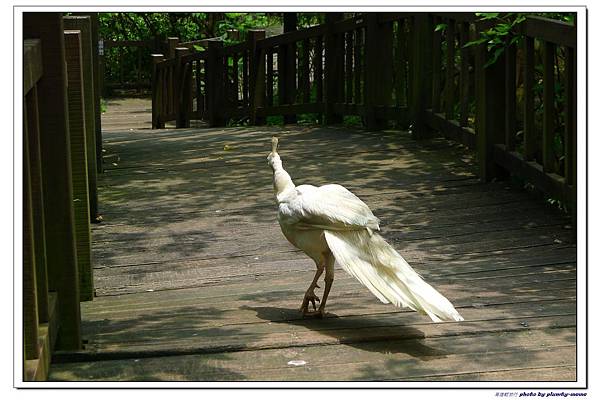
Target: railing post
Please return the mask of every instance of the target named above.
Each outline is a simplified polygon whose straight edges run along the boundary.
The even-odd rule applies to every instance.
[[[79,272],[80,296],[80,301],[88,301],[93,299],[93,271],[91,261],[91,244],[89,194],[88,189],[88,172],[88,157],[87,152],[89,148],[86,144],[87,128],[86,101],[83,84],[83,62],[81,41],[82,37],[81,31],[75,30],[65,31],[65,57],[67,69],[67,89],[69,112],[69,122],[71,161],[75,225],[78,272]],[[92,142],[92,149],[96,144]]]
[[[223,46],[223,42],[219,40],[208,40],[206,75],[206,86],[208,113],[209,126],[214,127],[225,125],[221,110],[222,103],[223,79],[223,59],[221,52]]]
[[[101,83],[100,59],[99,48],[99,20],[98,13],[90,13],[91,20],[92,50],[93,55],[94,105],[95,128],[96,154],[96,165],[97,173],[103,173],[102,143],[101,114],[101,95],[100,91]]]
[[[296,53],[297,45],[293,42],[283,45],[284,50],[284,54],[282,62],[284,67],[283,72],[284,98],[283,104],[294,104],[295,102],[297,90],[296,83],[296,64],[297,58]],[[297,14],[294,12],[284,13],[284,25],[283,27],[284,33],[295,31],[297,30]],[[297,122],[297,115],[284,115],[284,124],[293,124]]]
[[[33,229],[33,221],[31,181],[29,163],[30,156],[29,155],[27,117],[27,105],[24,101],[24,122],[23,149],[23,204],[23,297],[23,318],[24,360],[38,359],[39,355],[39,347],[38,336],[39,322],[37,292],[36,281],[35,249]]]
[[[175,54],[177,61],[176,67],[175,92],[176,116],[176,128],[189,128],[190,115],[189,108],[192,105],[189,99],[192,89],[190,80],[191,74],[187,65],[183,63],[182,57],[186,55],[190,52],[188,48],[184,47],[177,47],[175,50]]]
[[[38,83],[40,142],[43,176],[47,263],[49,289],[58,292],[58,314],[60,330],[57,342],[57,348],[65,350],[77,350],[81,348],[80,313],[78,271],[75,244],[73,198],[70,157],[70,149],[66,87],[66,80],[63,23],[61,13],[23,13],[23,28],[24,38],[39,38],[42,42],[43,77]]]
[[[91,24],[92,63],[93,65],[93,81],[94,103],[95,134],[96,148],[95,152],[97,173],[103,173],[102,144],[101,119],[101,104],[102,86],[102,73],[100,69],[101,65],[101,56],[99,46],[99,22],[98,13],[84,13],[74,13],[71,15],[78,15],[89,16]]]
[[[177,37],[168,37],[167,40],[167,59],[171,59],[175,58],[175,50],[179,42],[179,38]]]
[[[251,125],[260,125],[265,123],[265,117],[257,117],[257,109],[264,107],[266,93],[265,90],[265,51],[257,48],[257,42],[265,38],[266,34],[264,30],[250,30],[247,37],[250,58],[249,62],[250,68],[249,78],[250,86],[249,103]]]
[[[495,144],[504,143],[505,133],[504,125],[505,121],[505,55],[500,56],[494,64],[484,67],[488,58],[487,43],[476,46],[475,53],[475,76],[476,88],[475,92],[476,112],[476,125],[477,155],[480,178],[485,181],[489,181],[494,178],[499,178],[503,177],[502,169],[493,162],[493,149]]]
[[[40,145],[38,103],[37,89],[35,86],[27,96],[26,101],[26,128],[25,132],[28,136],[28,145],[29,163],[31,182],[31,192],[32,198],[35,257],[38,312],[40,322],[49,322],[48,276],[46,264],[46,249],[44,205],[42,181],[42,175]]]
[[[428,13],[418,13],[413,17],[412,30],[411,55],[412,59],[410,77],[411,75],[410,94],[410,112],[412,123],[412,135],[414,139],[420,139],[430,137],[433,131],[427,127],[425,116],[426,110],[431,107],[432,79],[432,60],[433,38],[433,29],[432,16]]]
[[[376,107],[389,105],[391,101],[392,87],[392,61],[387,62],[393,58],[392,51],[392,26],[389,24],[381,26],[378,21],[378,13],[368,13],[367,17],[366,39],[365,88],[366,124],[368,129],[384,129],[387,121],[376,117]]]
[[[81,57],[83,80],[84,111],[86,136],[86,142],[88,173],[88,184],[89,204],[90,222],[97,222],[98,212],[97,179],[97,158],[96,153],[98,146],[95,136],[96,130],[94,83],[92,39],[92,33],[91,20],[89,16],[68,16],[63,19],[65,29],[80,30],[80,37]],[[101,152],[101,145],[98,150]]]
[[[164,128],[164,122],[161,122],[160,118],[163,111],[160,107],[161,107],[162,103],[162,82],[158,82],[161,80],[157,66],[157,64],[164,60],[164,56],[161,54],[152,54],[151,56],[153,65],[152,72],[151,92],[152,94],[152,129],[157,129]]]
[[[341,60],[339,59],[342,54],[338,46],[337,36],[334,31],[334,24],[343,18],[343,13],[326,13],[326,22],[327,26],[324,40],[325,44],[325,68],[324,72],[325,80],[325,124],[331,124],[340,123],[342,120],[341,116],[335,113],[335,105],[338,101],[338,94],[339,92],[338,85],[343,84],[338,75]]]

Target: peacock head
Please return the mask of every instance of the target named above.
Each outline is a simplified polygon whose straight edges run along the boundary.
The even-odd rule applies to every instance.
[[[279,155],[277,152],[278,142],[278,138],[274,136],[273,135],[271,142],[272,146],[272,150],[269,154],[267,158],[268,163],[274,171],[277,166],[281,167],[282,163]]]

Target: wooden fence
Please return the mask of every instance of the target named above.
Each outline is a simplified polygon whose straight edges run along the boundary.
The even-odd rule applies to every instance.
[[[82,348],[80,308],[80,301],[93,299],[93,282],[90,245],[90,223],[96,218],[89,212],[95,205],[90,195],[96,191],[96,181],[89,178],[96,173],[96,139],[96,108],[98,93],[93,90],[97,71],[92,41],[96,15],[63,18],[60,13],[25,13],[23,18],[24,46],[23,69],[23,344],[23,380],[46,380],[52,350],[78,350]],[[71,24],[80,29],[64,30],[65,26]]]
[[[174,58],[174,48],[186,48],[192,50],[197,46],[206,46],[209,39],[203,39],[184,42],[180,42],[179,38],[173,37],[162,39],[157,37],[149,40],[116,40],[102,39],[103,50],[99,60],[102,66],[103,84],[103,96],[107,97],[117,89],[135,89],[139,95],[146,89],[151,89],[152,85],[153,67],[148,61],[152,53],[165,53],[167,58]],[[134,69],[128,70],[124,69],[126,65],[135,65]],[[114,58],[113,62],[109,62],[109,58]],[[233,31],[230,36],[234,35]]]
[[[575,89],[576,27],[562,22],[529,16],[508,35],[523,36],[504,48],[495,63],[486,65],[492,55],[486,44],[466,45],[491,26],[491,21],[479,20],[473,13],[369,13],[343,20],[340,13],[328,13],[325,24],[266,38],[263,31],[251,31],[245,41],[225,48],[220,41],[211,41],[204,52],[182,51],[175,58],[156,54],[153,69],[153,128],[160,128],[170,121],[175,121],[177,127],[188,127],[191,119],[203,119],[213,126],[223,126],[231,120],[247,120],[253,124],[263,124],[268,116],[283,116],[285,122],[294,122],[298,114],[316,114],[325,124],[338,123],[348,116],[358,116],[369,130],[389,127],[410,128],[415,138],[429,137],[434,131],[467,145],[477,153],[481,177],[485,180],[500,178],[510,173],[523,179],[575,210],[576,128],[576,93]],[[536,59],[541,55],[544,71],[534,80]],[[555,84],[559,78],[564,90],[559,102],[555,95]],[[535,97],[539,82],[543,82],[543,97]],[[564,56],[564,65],[556,61],[557,47]]]

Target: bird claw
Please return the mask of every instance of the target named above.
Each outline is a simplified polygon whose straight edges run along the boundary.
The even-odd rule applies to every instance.
[[[317,308],[316,306],[316,302],[320,303],[320,299],[319,297],[315,295],[313,290],[309,290],[305,295],[301,306],[300,309],[303,313],[304,314],[308,312],[308,307],[309,303],[311,303],[313,307],[313,309],[316,313]]]
[[[318,310],[312,311],[308,311],[308,308],[306,308],[302,310],[302,313],[303,317],[307,317],[322,318],[324,317],[324,312],[320,307]]]

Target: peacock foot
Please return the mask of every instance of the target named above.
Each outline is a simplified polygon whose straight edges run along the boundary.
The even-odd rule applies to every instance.
[[[319,309],[313,311],[309,311],[308,308],[302,309],[302,313],[303,317],[322,318],[325,316],[324,308],[323,307],[319,307]]]
[[[320,312],[321,311],[317,311],[316,302],[320,302],[320,298],[314,293],[314,288],[310,287],[305,294],[300,310],[303,314],[303,316],[306,316]],[[314,311],[309,311],[309,303],[312,304]]]

